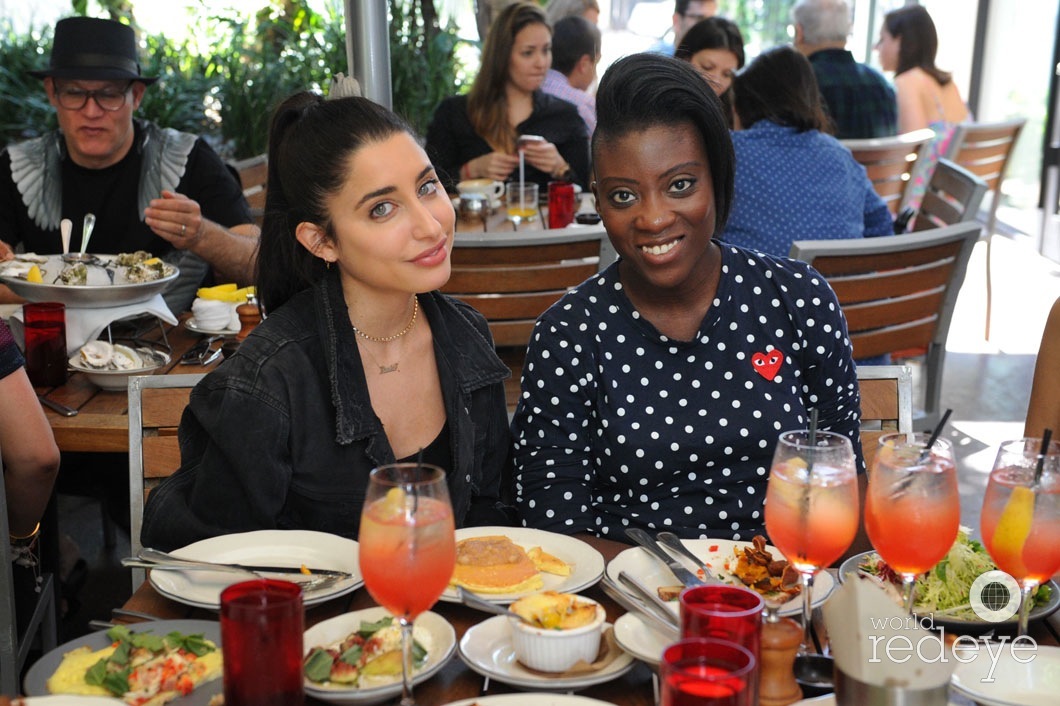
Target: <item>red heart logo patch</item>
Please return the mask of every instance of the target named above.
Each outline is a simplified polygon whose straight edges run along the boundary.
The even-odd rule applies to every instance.
[[[755,371],[767,380],[772,381],[779,371],[784,359],[784,354],[778,350],[775,349],[767,353],[755,353],[752,357],[752,363]]]

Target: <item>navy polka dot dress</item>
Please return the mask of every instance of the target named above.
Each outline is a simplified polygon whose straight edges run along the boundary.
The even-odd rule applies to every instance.
[[[850,436],[862,465],[859,438],[859,394],[845,323],[834,294],[822,277],[807,264],[722,244],[722,273],[716,297],[693,341],[671,341],[640,316],[621,289],[617,263],[567,294],[538,320],[528,351],[521,383],[522,394],[512,425],[515,448],[517,504],[525,525],[570,534],[585,532],[622,539],[626,526],[671,530],[682,536],[745,539],[764,531],[763,503],[774,446],[781,431],[808,426],[808,408],[818,407],[820,426]]]

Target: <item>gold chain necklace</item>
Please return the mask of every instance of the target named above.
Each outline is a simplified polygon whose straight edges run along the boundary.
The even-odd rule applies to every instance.
[[[379,337],[370,335],[364,332],[355,325],[351,323],[356,334],[366,340],[379,343],[385,343],[393,341],[404,336],[410,332],[416,323],[418,311],[418,298],[414,297],[414,305],[411,317],[407,325],[398,333],[388,336]]]

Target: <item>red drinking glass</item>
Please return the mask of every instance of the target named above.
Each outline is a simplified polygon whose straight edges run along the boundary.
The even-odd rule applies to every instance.
[[[553,181],[548,184],[549,229],[564,228],[573,222],[575,209],[575,196],[573,183]]]
[[[302,667],[304,620],[301,588],[294,583],[269,579],[263,579],[233,584],[222,591],[220,616],[224,673],[224,696],[226,706],[301,706],[304,702]]]
[[[715,638],[733,642],[747,649],[755,659],[756,665],[750,679],[753,687],[757,691],[759,672],[757,665],[761,654],[761,632],[764,601],[758,593],[745,588],[728,585],[694,586],[683,591],[680,597],[680,621],[682,638]]]
[[[65,320],[65,304],[53,302],[39,302],[23,304],[23,316],[26,368],[29,379],[36,386],[58,386],[66,382],[68,362],[67,355]]]
[[[755,692],[752,681],[758,664],[749,650],[733,642],[712,638],[686,638],[669,646],[664,650],[660,664],[661,706],[755,706]]]

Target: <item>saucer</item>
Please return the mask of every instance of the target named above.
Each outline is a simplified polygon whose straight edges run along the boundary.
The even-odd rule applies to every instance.
[[[616,620],[613,628],[616,641],[621,648],[636,658],[653,667],[659,666],[663,650],[674,641],[652,629],[634,613],[625,613]]]
[[[563,677],[547,677],[527,669],[517,662],[511,640],[509,620],[503,616],[496,616],[469,628],[459,642],[458,651],[461,658],[470,669],[485,677],[519,688],[544,691],[571,691],[610,681],[632,669],[636,663],[632,655],[623,652],[604,668],[591,674]],[[611,627],[610,623],[604,623],[604,629]]]

